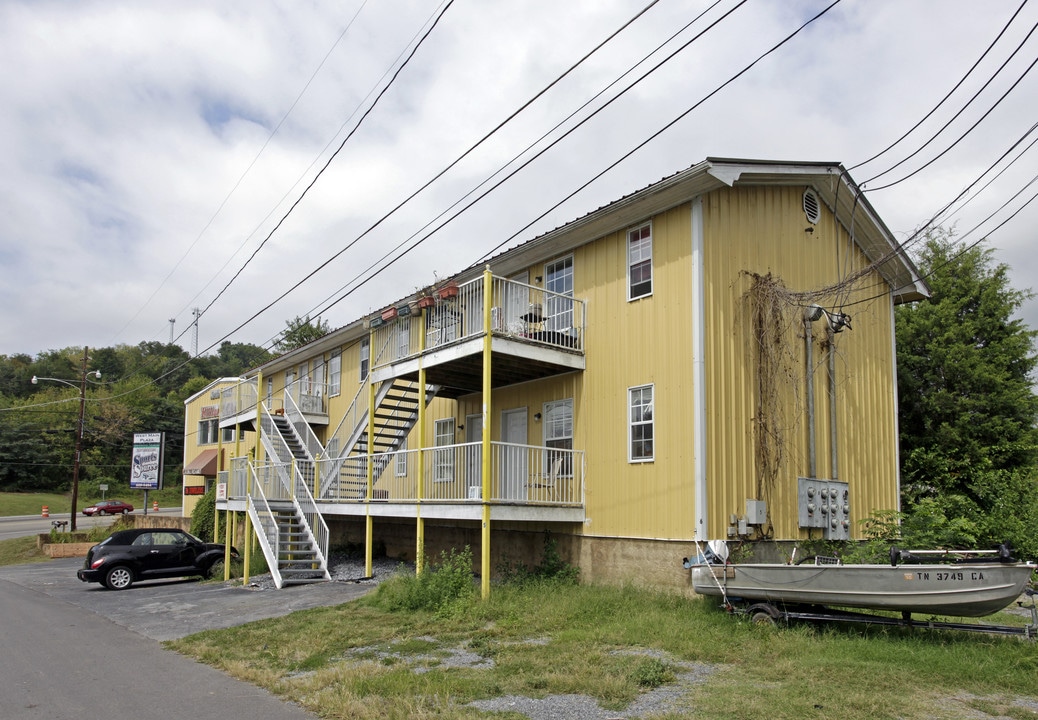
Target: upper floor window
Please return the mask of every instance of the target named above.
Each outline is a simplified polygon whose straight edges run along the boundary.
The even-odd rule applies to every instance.
[[[370,338],[365,338],[361,340],[359,350],[359,359],[360,375],[359,379],[362,383],[367,378],[369,370],[370,360]]]
[[[197,445],[213,444],[218,442],[218,428],[219,418],[209,419],[201,420],[198,425]]]
[[[639,227],[628,231],[628,265],[629,299],[635,299],[652,294],[652,226],[650,222]]]
[[[646,385],[629,389],[629,458],[631,462],[650,461],[654,459],[654,385]]]
[[[544,320],[544,330],[563,332],[573,330],[573,303],[571,299],[574,293],[573,258],[570,256],[545,265],[545,291],[551,291],[545,294]]]
[[[342,366],[341,351],[338,349],[332,351],[328,363],[328,392],[329,396],[336,396],[340,394],[341,390],[341,370]]]

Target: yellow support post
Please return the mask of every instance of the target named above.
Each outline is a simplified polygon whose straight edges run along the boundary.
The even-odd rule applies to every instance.
[[[373,453],[375,398],[374,386],[371,380],[371,368],[369,364],[368,383],[367,474],[367,493],[365,507],[366,516],[365,535],[365,575],[370,578],[373,574],[373,519],[370,512],[373,493],[374,470],[373,463]],[[375,344],[371,343],[371,348]]]
[[[488,265],[483,273],[483,326],[484,330],[483,353],[482,395],[482,510],[481,555],[481,596],[486,600],[490,593],[490,540],[491,536],[489,503],[491,486],[490,478],[491,466],[491,366],[492,336],[491,329],[493,277]]]
[[[417,427],[418,431],[416,521],[416,575],[421,575],[424,570],[424,528],[425,524],[421,514],[422,502],[424,495],[425,460],[424,447],[426,395],[426,371],[424,367],[424,355],[426,338],[425,327],[427,309],[423,309],[420,315],[419,360],[419,393]]]

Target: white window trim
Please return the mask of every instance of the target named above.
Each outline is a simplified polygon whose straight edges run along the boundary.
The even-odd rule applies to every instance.
[[[336,349],[331,352],[328,363],[328,380],[329,396],[332,397],[340,395],[342,386],[342,358],[341,349]]]
[[[655,444],[656,440],[655,425],[655,414],[654,410],[656,397],[654,383],[628,387],[627,398],[627,440],[628,462],[632,464],[636,463],[655,462]],[[632,417],[633,401],[633,392],[650,388],[652,395],[651,405],[652,413],[651,420],[635,423]],[[640,425],[650,425],[652,429],[652,454],[648,457],[641,457],[635,458],[633,454],[634,434],[635,424]]]
[[[408,456],[407,449],[407,439],[405,436],[402,440],[397,450],[397,453],[395,459],[395,477],[406,477],[407,475]]]
[[[574,474],[573,462],[574,427],[575,423],[573,398],[564,398],[556,401],[545,402],[542,407],[542,416],[544,420],[542,424],[542,444],[547,449],[544,454],[545,467],[542,467],[542,472],[549,473],[551,469],[547,466],[553,447],[548,445],[549,441],[569,440],[569,448],[558,448],[565,451],[565,456],[571,461],[562,463],[563,466],[559,477],[571,478]],[[551,418],[552,410],[558,406],[568,406],[570,419],[569,434],[549,437],[549,429],[552,425]]]
[[[651,220],[629,228],[626,232],[626,255],[627,277],[627,300],[630,302],[653,296],[655,288],[654,257],[654,228]],[[649,292],[636,296],[632,296],[632,272],[633,266],[630,255],[631,249],[631,237],[632,233],[642,230],[645,226],[649,228],[649,282],[650,288]]]
[[[359,382],[364,382],[370,372],[371,359],[370,354],[370,338],[363,338],[360,342],[359,351]]]
[[[454,456],[455,434],[455,419],[451,417],[435,420],[434,424],[433,482],[441,483],[454,481],[456,472]],[[446,471],[441,474],[441,469]],[[441,444],[441,440],[447,440]]]

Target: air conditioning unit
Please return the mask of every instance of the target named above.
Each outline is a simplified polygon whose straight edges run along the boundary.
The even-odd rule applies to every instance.
[[[481,499],[481,494],[482,488],[479,486],[470,486],[468,489],[468,499],[473,500],[477,500]]]

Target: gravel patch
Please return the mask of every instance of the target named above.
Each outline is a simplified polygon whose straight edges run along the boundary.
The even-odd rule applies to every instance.
[[[329,559],[329,572],[332,582],[351,583],[370,585],[376,585],[402,571],[414,573],[414,564],[387,558],[373,558],[372,576],[365,575],[365,558],[352,555],[331,555]],[[269,590],[276,588],[271,574],[267,573],[250,577],[249,588],[256,590]]]

